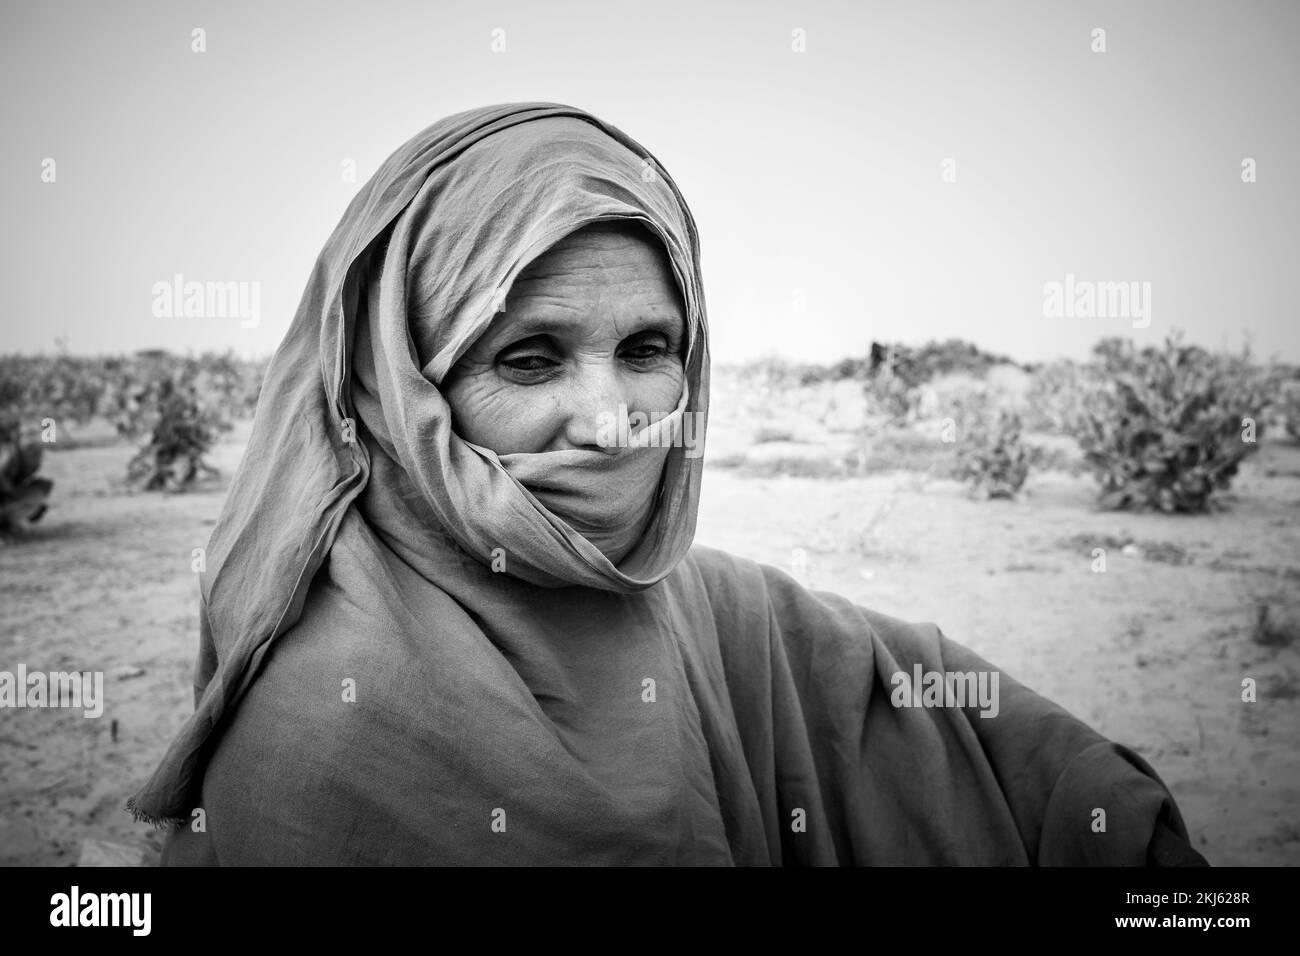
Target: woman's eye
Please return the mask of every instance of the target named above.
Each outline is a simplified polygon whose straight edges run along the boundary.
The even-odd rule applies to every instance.
[[[553,361],[543,356],[537,355],[522,355],[503,359],[502,364],[515,371],[524,372],[540,372],[551,368],[557,364]]]
[[[622,349],[620,353],[624,359],[638,364],[644,364],[658,360],[669,353],[668,345],[661,338],[648,341],[640,341]]]
[[[507,379],[523,385],[539,384],[551,380],[560,370],[562,364],[545,356],[533,354],[508,357],[500,361],[501,373]]]

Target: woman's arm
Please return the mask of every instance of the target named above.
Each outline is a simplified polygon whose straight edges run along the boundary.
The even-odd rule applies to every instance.
[[[793,811],[808,807],[809,827],[824,828],[838,863],[926,865],[1126,865],[1200,863],[1172,797],[1153,770],[1132,751],[1111,741],[928,624],[911,624],[868,610],[832,593],[811,591],[780,570],[698,547],[692,552],[717,623],[721,659],[746,754],[774,754],[771,770],[750,763],[756,791],[781,808],[782,827]],[[803,854],[813,841],[782,832],[780,842],[785,862],[827,862],[827,853]]]
[[[1174,800],[1154,769],[1131,749],[1103,738],[1063,709],[1003,674],[999,680],[1002,708],[997,718],[982,718],[968,710],[967,718],[1000,778],[1025,842],[1039,865],[1209,865],[1189,844],[1187,830]],[[992,665],[962,645],[940,635],[941,654],[948,668],[958,672],[996,669]]]

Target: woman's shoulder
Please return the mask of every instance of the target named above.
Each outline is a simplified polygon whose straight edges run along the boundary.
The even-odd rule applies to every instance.
[[[699,582],[719,625],[753,624],[758,617],[767,618],[769,628],[824,643],[838,641],[854,646],[877,639],[890,648],[926,649],[937,654],[943,634],[935,623],[905,620],[861,605],[838,593],[807,588],[788,572],[776,566],[699,544],[693,546],[684,563],[686,573]]]

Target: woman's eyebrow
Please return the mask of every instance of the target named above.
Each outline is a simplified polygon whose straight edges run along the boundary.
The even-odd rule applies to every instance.
[[[582,325],[582,320],[575,318],[564,318],[557,315],[530,315],[503,325],[500,333],[513,339],[559,332],[566,332]]]
[[[585,323],[584,319],[576,317],[564,317],[552,314],[540,314],[527,316],[502,327],[499,334],[513,341],[548,334],[572,332],[581,328]],[[681,315],[675,312],[667,315],[641,315],[632,320],[630,327],[624,332],[624,336],[649,331],[661,331],[669,335],[684,333],[684,321]]]

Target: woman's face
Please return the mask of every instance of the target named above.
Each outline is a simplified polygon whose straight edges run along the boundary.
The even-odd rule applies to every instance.
[[[683,393],[685,324],[683,305],[665,249],[649,232],[632,223],[596,223],[569,235],[530,263],[515,279],[504,308],[439,386],[451,407],[454,430],[464,439],[502,455],[574,449],[615,451],[597,443],[601,415],[640,413],[655,422],[675,410]]]

